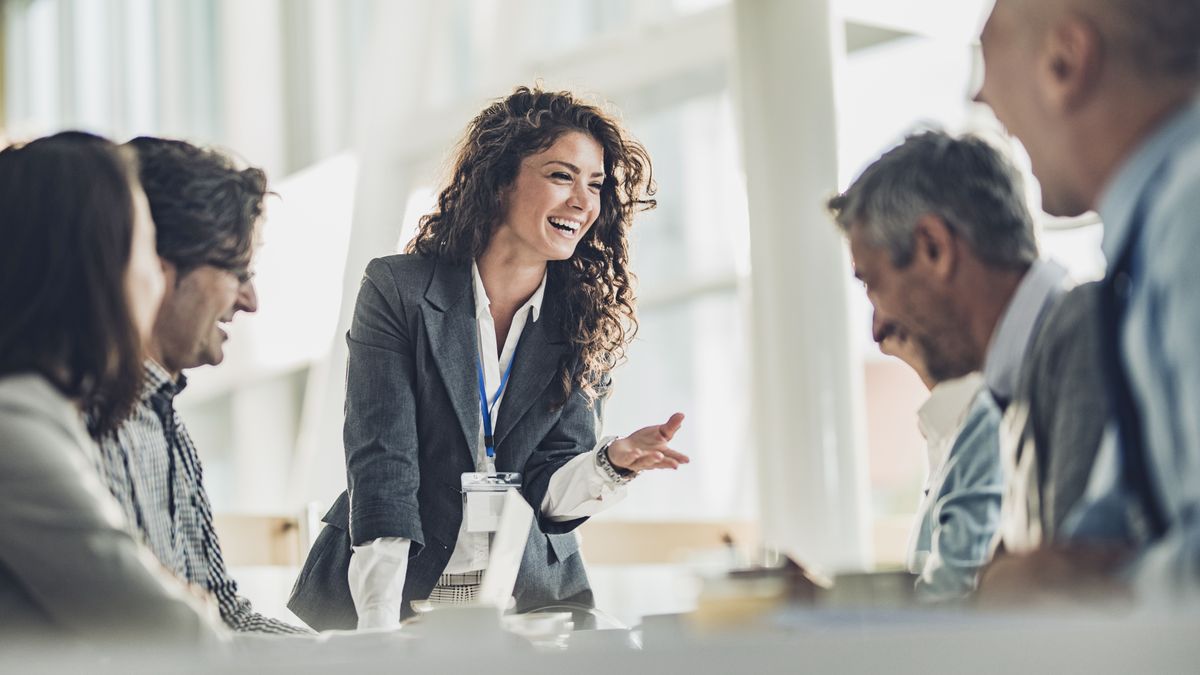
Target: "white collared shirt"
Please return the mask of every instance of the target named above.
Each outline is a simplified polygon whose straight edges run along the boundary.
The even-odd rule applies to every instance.
[[[918,427],[927,444],[928,473],[924,486],[925,491],[934,483],[966,416],[972,402],[984,383],[982,375],[976,371],[962,377],[942,382],[934,386],[929,397],[918,411]]]
[[[348,571],[348,581],[359,619],[359,629],[398,626],[410,544],[407,538],[383,537],[354,548]],[[612,483],[597,464],[594,450],[573,458],[552,475],[540,510],[553,520],[564,521],[593,515],[620,501],[626,494],[625,486]],[[546,275],[531,297],[516,312],[502,348],[497,352],[495,324],[490,311],[490,302],[477,267],[473,261],[472,275],[479,350],[494,430],[502,412],[503,391],[496,395],[503,371],[511,364],[527,321],[538,321],[545,291]],[[457,574],[486,569],[489,553],[489,533],[467,532],[464,517],[453,553],[443,573]],[[481,423],[476,445],[475,464],[478,471],[494,471],[486,456],[483,427]],[[597,449],[608,440],[603,438]]]
[[[1004,311],[991,338],[985,358],[984,371],[985,382],[989,390],[1002,406],[1012,399],[1016,391],[1021,364],[1044,309],[1057,297],[1067,290],[1069,280],[1067,270],[1053,260],[1040,259],[1035,261],[1022,279],[1008,305]]]
[[[926,479],[923,486],[923,492],[917,512],[918,517],[911,531],[907,548],[906,564],[913,573],[921,573],[929,552],[919,545],[922,517],[932,508],[931,501],[936,497],[937,487],[943,480],[946,461],[950,451],[961,430],[972,403],[984,384],[983,376],[976,371],[962,377],[942,382],[933,387],[927,400],[918,410],[918,428],[925,439],[928,463]]]
[[[953,601],[968,595],[975,587],[979,569],[988,560],[998,521],[1001,496],[1002,474],[999,463],[998,434],[1000,412],[978,373],[973,373],[961,378],[943,383],[933,389],[930,400],[921,410],[921,427],[929,442],[930,472],[910,540],[906,562],[908,570],[918,575],[914,588],[918,599],[927,602]]]

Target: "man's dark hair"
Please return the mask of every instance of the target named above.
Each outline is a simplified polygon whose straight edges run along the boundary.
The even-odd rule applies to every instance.
[[[259,168],[239,168],[231,157],[211,149],[201,148],[184,141],[149,137],[138,137],[127,143],[137,153],[141,182],[147,196],[156,225],[158,255],[178,268],[180,277],[201,265],[210,265],[242,275],[247,274],[252,254],[256,223],[263,210],[263,202],[268,191],[265,173]]]
[[[999,268],[1019,268],[1031,265],[1038,255],[1032,219],[1027,207],[1019,173],[999,151],[980,138],[968,135],[957,138],[940,131],[928,131],[910,136],[869,166],[844,193],[829,200],[827,207],[844,232],[856,225],[865,230],[873,244],[887,248],[893,264],[902,268],[911,262],[914,250],[914,229],[917,219],[926,214],[938,215],[957,235],[963,237],[980,260]]]
[[[37,372],[44,376],[66,397],[77,400],[90,414],[95,431],[114,429],[130,410],[141,387],[142,349],[126,294],[125,276],[131,253],[134,217],[133,192],[137,185],[133,154],[98,136],[77,132],[66,132],[0,151],[0,295],[0,375]]]

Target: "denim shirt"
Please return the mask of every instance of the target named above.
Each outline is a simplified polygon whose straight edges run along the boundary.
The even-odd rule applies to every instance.
[[[991,544],[999,523],[1003,481],[999,451],[999,427],[1001,416],[999,408],[985,387],[973,399],[947,457],[940,467],[931,466],[931,478],[926,499],[922,503],[909,552],[909,570],[917,574],[916,591],[918,599],[931,602],[960,599],[974,591],[979,570],[990,558]]]
[[[1102,248],[1111,262],[1132,246],[1128,305],[1120,325],[1120,350],[1143,429],[1142,443],[1151,480],[1166,516],[1167,532],[1163,538],[1147,544],[1129,572],[1144,600],[1162,599],[1169,604],[1200,600],[1200,347],[1200,199],[1200,100],[1196,98],[1156,130],[1121,167],[1103,194],[1099,211],[1106,228]],[[1108,433],[1092,474],[1089,494],[1071,517],[1072,534],[1077,538],[1112,537],[1139,542],[1138,532],[1118,532],[1129,523],[1116,516],[1131,509],[1120,485],[1121,460],[1115,434]]]

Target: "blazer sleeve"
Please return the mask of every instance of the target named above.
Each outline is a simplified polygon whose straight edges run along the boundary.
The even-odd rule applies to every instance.
[[[524,470],[523,493],[537,515],[539,528],[546,534],[558,534],[570,532],[588,519],[581,518],[565,521],[555,521],[542,512],[541,508],[553,474],[579,454],[594,450],[602,428],[604,407],[611,384],[611,378],[607,373],[597,391],[597,396],[591,403],[578,387],[573,389],[558,420],[544,438],[540,441],[527,461]]]
[[[360,545],[381,537],[402,537],[412,540],[414,556],[424,543],[417,498],[419,483],[418,444],[416,427],[415,348],[413,334],[394,274],[384,260],[376,259],[368,265],[360,288],[350,329],[347,335],[348,355],[344,433],[350,512],[349,527],[352,545]]]

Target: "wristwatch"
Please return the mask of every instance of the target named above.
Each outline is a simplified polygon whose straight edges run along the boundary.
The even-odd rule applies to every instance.
[[[618,467],[612,463],[608,453],[610,446],[618,439],[614,437],[606,442],[596,453],[596,460],[598,466],[610,482],[620,485],[625,484],[633,480],[638,474],[638,472],[631,470]]]

